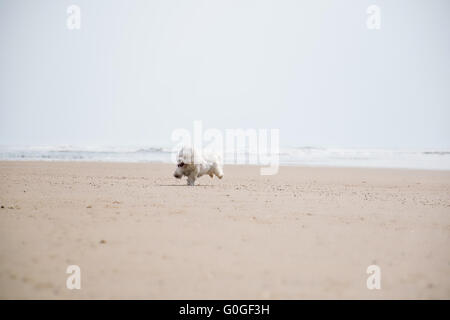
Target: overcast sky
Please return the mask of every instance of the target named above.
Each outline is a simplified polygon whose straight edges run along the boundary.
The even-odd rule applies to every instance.
[[[383,1],[349,0],[272,1],[264,0],[98,0],[44,1],[0,0],[0,145],[171,145],[171,132],[177,128],[191,129],[193,120],[202,120],[205,128],[279,128],[281,146],[309,146],[407,148],[450,148],[450,0],[424,0]],[[366,26],[367,6],[377,4],[381,10],[381,30],[369,30]],[[72,4],[81,7],[81,30],[67,29],[67,7]]]

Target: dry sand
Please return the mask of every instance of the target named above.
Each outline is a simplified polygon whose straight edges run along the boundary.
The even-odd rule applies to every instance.
[[[259,166],[226,166],[224,180],[201,177],[199,186],[189,187],[171,176],[175,166],[160,164],[93,163],[69,162],[0,162],[0,228],[0,298],[50,298],[227,299],[381,298],[450,298],[450,172],[376,169],[281,167],[278,176],[259,176]],[[66,285],[66,267],[72,263],[81,267],[81,290],[67,290]],[[366,269],[371,263],[381,267],[381,290],[368,290],[366,286]]]

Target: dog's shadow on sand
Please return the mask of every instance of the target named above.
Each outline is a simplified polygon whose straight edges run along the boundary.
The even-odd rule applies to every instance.
[[[160,184],[157,186],[164,187],[214,187],[214,185],[204,185],[200,184],[192,186],[187,185],[183,184]]]

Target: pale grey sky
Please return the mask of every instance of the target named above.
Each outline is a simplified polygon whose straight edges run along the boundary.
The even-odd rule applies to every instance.
[[[202,120],[205,128],[280,128],[281,146],[310,146],[412,148],[450,148],[450,1],[446,0],[341,0],[286,1],[248,0],[96,0],[46,1],[0,0],[0,145],[171,145],[170,136],[175,127],[191,129],[193,120]],[[72,3],[81,7],[81,29],[71,31],[66,27],[67,7]],[[368,30],[366,9],[371,3],[381,7],[381,30]]]

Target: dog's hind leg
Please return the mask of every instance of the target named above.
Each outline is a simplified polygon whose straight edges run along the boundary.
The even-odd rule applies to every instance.
[[[224,178],[223,177],[223,171],[221,167],[217,164],[215,164],[214,167],[214,174],[220,179]]]

